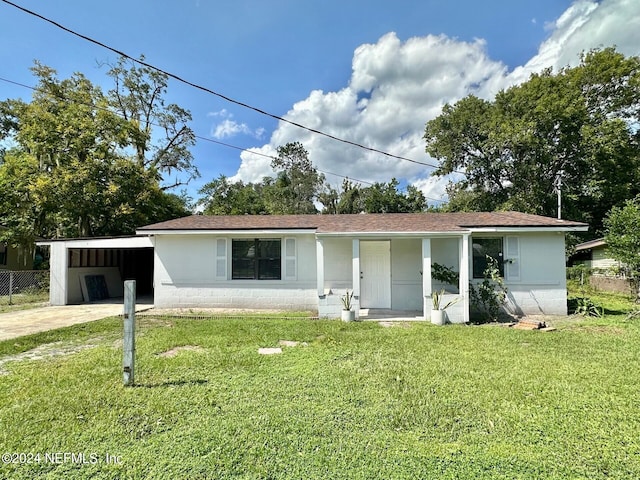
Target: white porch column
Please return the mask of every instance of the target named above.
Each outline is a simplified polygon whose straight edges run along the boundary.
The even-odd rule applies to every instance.
[[[463,320],[467,324],[470,320],[469,282],[470,280],[469,261],[470,243],[469,245],[470,234],[463,234],[459,243],[460,247],[459,257],[460,259],[459,291],[462,296],[463,304]]]
[[[50,247],[50,305],[66,305],[68,297],[67,289],[68,287],[68,251],[66,247],[66,242],[51,242]]]
[[[317,269],[317,293],[319,297],[324,297],[325,293],[324,286],[324,247],[323,240],[316,238],[316,253],[317,257],[316,261]]]
[[[353,294],[357,301],[356,316],[360,317],[359,316],[360,294],[360,275],[361,271],[360,262],[360,240],[356,238],[352,240],[352,286]]]
[[[426,320],[430,315],[432,290],[432,279],[431,272],[432,268],[431,245],[431,238],[422,238],[422,281],[423,303],[423,315]]]

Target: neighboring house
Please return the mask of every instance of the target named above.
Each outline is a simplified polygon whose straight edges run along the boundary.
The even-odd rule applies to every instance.
[[[138,228],[140,246],[154,246],[153,293],[155,308],[241,308],[303,310],[317,311],[321,317],[339,317],[342,306],[340,298],[348,289],[354,292],[354,307],[358,315],[365,309],[420,311],[426,319],[430,315],[432,291],[448,288],[447,297],[461,296],[462,300],[446,311],[453,322],[469,321],[469,282],[481,276],[487,253],[499,259],[509,293],[509,308],[518,314],[567,314],[564,232],[588,230],[587,224],[513,212],[490,213],[461,213],[241,216],[191,216]],[[53,305],[68,302],[67,281],[73,268],[70,264],[72,251],[92,253],[99,259],[99,248],[133,248],[132,239],[122,239],[120,243],[98,239],[51,242],[51,297]],[[431,267],[435,262],[459,271],[460,285],[446,288],[432,280]],[[99,273],[102,267],[95,265],[90,273]]]
[[[607,250],[607,246],[604,238],[600,238],[579,244],[575,247],[575,252],[571,257],[570,263],[573,265],[577,265],[581,264],[593,269],[604,271],[614,268],[620,267],[620,262],[617,261],[610,256]]]
[[[25,255],[20,248],[15,248],[8,244],[0,241],[0,270],[10,270],[14,271],[23,270],[33,270],[33,258],[25,258]]]
[[[635,291],[635,287],[627,276],[625,265],[611,257],[607,249],[607,245],[604,238],[600,238],[579,244],[575,248],[575,253],[569,258],[569,266],[583,265],[591,270],[588,276],[588,281],[591,286],[597,289],[602,290],[629,293]]]

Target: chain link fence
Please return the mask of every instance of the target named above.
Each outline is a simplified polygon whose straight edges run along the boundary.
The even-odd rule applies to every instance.
[[[46,302],[49,300],[49,271],[45,270],[27,271],[18,271],[0,270],[0,305],[10,305]]]

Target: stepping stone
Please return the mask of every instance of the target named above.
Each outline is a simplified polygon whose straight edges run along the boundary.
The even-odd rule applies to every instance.
[[[299,345],[299,342],[295,341],[284,340],[280,340],[279,343],[280,346],[291,347],[295,347]]]
[[[259,348],[258,353],[262,355],[268,355],[281,354],[283,350],[279,347],[275,347],[277,348]]]

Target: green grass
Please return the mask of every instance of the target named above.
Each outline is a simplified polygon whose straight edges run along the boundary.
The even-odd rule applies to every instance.
[[[22,310],[41,307],[45,305],[49,300],[49,295],[48,291],[41,291],[34,293],[18,294],[12,295],[10,304],[8,295],[0,296],[0,313],[4,313],[18,310]]]
[[[227,320],[139,319],[135,387],[122,387],[120,321],[111,319],[0,343],[0,352],[11,355],[37,344],[55,342],[98,345],[66,357],[4,364],[9,373],[0,377],[0,443],[4,452],[72,452],[98,455],[96,464],[77,465],[71,462],[0,466],[0,478],[38,478],[395,478],[525,478],[640,478],[640,321],[624,321],[621,313],[598,319],[565,320],[555,333],[519,331],[500,326],[436,326],[421,322],[386,329],[373,322],[355,323],[293,319],[231,319]],[[283,355],[258,356],[257,348],[277,346],[280,339],[307,342],[307,346],[283,347]],[[199,350],[183,350],[171,359],[157,354],[184,345],[199,346]],[[107,466],[104,455],[119,456],[122,463]]]

